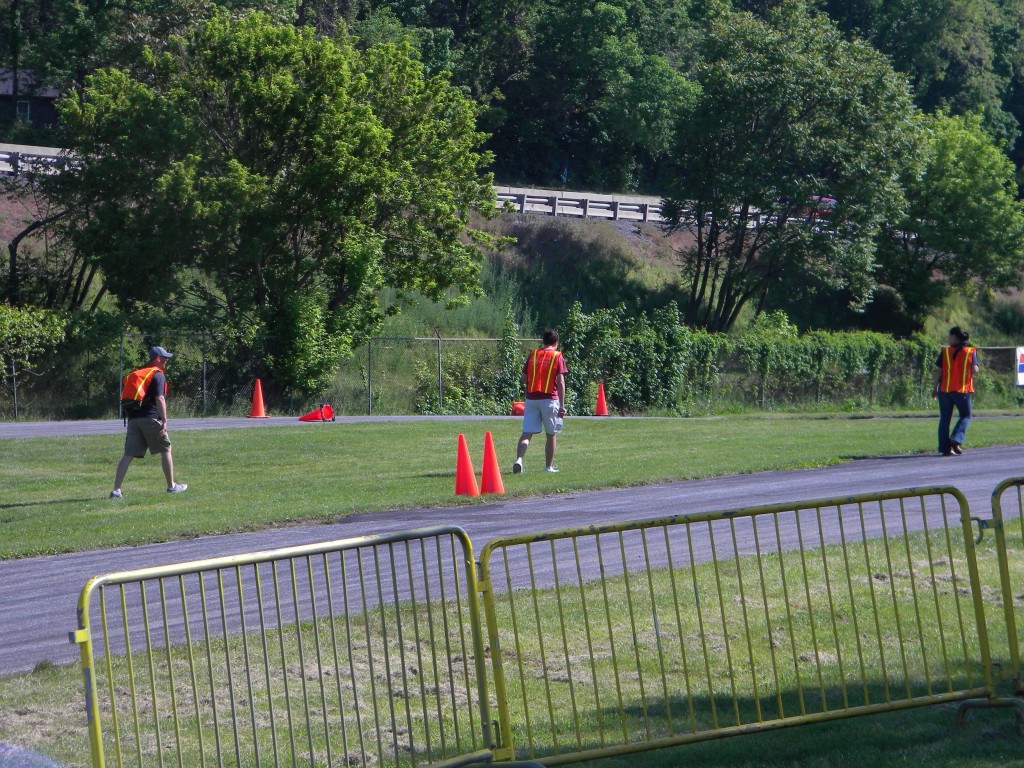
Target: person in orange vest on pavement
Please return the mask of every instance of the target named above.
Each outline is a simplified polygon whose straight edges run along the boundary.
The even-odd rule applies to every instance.
[[[121,485],[133,458],[144,458],[147,448],[151,454],[159,453],[168,493],[177,494],[187,490],[188,485],[175,482],[171,444],[167,431],[168,422],[166,404],[167,384],[164,372],[167,363],[174,355],[159,346],[150,348],[150,365],[133,372],[125,378],[126,390],[122,394],[122,404],[127,400],[126,394],[129,389],[134,389],[139,398],[138,408],[126,414],[127,427],[124,454],[116,470],[114,487],[109,496],[113,499],[123,499]]]
[[[523,430],[517,446],[517,457],[513,466],[513,474],[523,473],[523,461],[532,437],[543,430],[546,434],[545,457],[545,472],[558,472],[553,463],[556,447],[556,435],[561,432],[562,422],[566,414],[565,401],[565,377],[568,372],[562,353],[558,351],[559,335],[555,330],[549,329],[542,335],[543,347],[531,352],[523,368],[522,379],[526,389],[525,409],[523,420]]]
[[[942,347],[937,361],[933,397],[938,400],[940,414],[938,430],[938,452],[945,456],[962,454],[968,426],[972,416],[973,377],[979,371],[979,361],[976,349],[968,345],[969,335],[957,325],[949,330],[948,345]],[[958,413],[958,420],[951,434],[950,427],[954,406]]]

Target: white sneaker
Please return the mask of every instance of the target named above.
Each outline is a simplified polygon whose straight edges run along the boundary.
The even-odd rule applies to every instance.
[[[559,473],[557,472],[561,471],[553,466],[547,466],[544,471],[550,473]]]
[[[186,491],[188,487],[188,484],[175,483],[174,485],[167,489],[167,492],[173,494],[181,493]]]
[[[121,490],[112,490],[109,495],[109,499],[122,499],[123,497]]]
[[[512,470],[513,474],[521,474],[524,470],[522,459],[517,459],[513,466]]]

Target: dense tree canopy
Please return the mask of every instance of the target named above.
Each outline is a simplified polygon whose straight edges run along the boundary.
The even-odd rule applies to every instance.
[[[24,191],[31,216],[0,267],[0,292],[11,301],[67,310],[96,310],[111,291],[124,308],[164,306],[256,338],[299,329],[310,333],[287,350],[268,345],[268,354],[295,372],[299,355],[326,360],[387,309],[373,306],[376,286],[393,285],[439,298],[474,285],[475,265],[464,214],[483,200],[486,152],[500,182],[666,194],[678,203],[677,226],[692,228],[697,242],[684,264],[691,288],[688,321],[728,329],[742,309],[828,301],[862,310],[830,313],[844,322],[909,333],[948,292],[1015,284],[1020,250],[1015,209],[1024,158],[1024,0],[601,0],[134,0],[130,4],[71,0],[0,0],[0,70],[31,72],[70,95],[62,127],[37,131],[0,113],[0,139],[75,146],[86,161],[73,181]],[[816,196],[840,201],[825,222],[807,201]],[[930,118],[910,124],[914,105]],[[969,197],[974,208],[951,205],[957,196]]]
[[[928,112],[942,109],[953,114],[982,113],[987,130],[997,139],[1013,142],[1019,137],[1024,105],[1020,98],[1024,59],[1021,31],[1024,27],[1024,3],[1020,0],[831,0],[823,0],[822,7],[849,34],[863,38],[891,57],[894,67],[909,77],[918,106]]]
[[[536,179],[546,183],[616,189],[635,187],[640,178],[639,168],[668,148],[672,117],[691,99],[692,85],[660,55],[646,50],[639,40],[636,27],[630,23],[627,9],[617,3],[565,0],[538,19],[534,33],[534,46],[527,77],[509,81],[503,88],[503,100],[492,107],[489,124],[494,130],[493,145],[509,149],[496,159],[498,172],[514,179]]]
[[[993,140],[982,131],[980,116],[963,118],[940,114],[923,121],[918,160],[906,164],[902,178],[909,202],[902,218],[886,224],[879,249],[879,281],[894,288],[904,320],[895,330],[906,332],[918,328],[929,311],[938,305],[952,288],[970,293],[976,290],[1021,287],[1024,264],[1024,206],[1018,198],[1012,164]]]
[[[702,89],[696,106],[680,121],[675,156],[678,168],[668,205],[672,228],[691,231],[695,245],[684,253],[684,273],[691,290],[685,320],[717,331],[730,328],[749,301],[763,307],[769,288],[788,271],[812,274],[825,284],[849,288],[856,299],[865,300],[872,285],[873,238],[882,222],[894,216],[902,202],[896,177],[909,148],[913,113],[908,90],[883,57],[862,43],[848,42],[828,19],[808,13],[799,3],[787,3],[764,19],[719,7],[711,14],[699,46],[700,57],[693,76]],[[819,197],[839,200],[834,210],[820,210]]]
[[[490,179],[474,123],[476,107],[442,78],[426,78],[407,46],[385,45],[360,53],[344,40],[335,43],[253,12],[237,17],[224,13],[149,58],[143,71],[104,69],[87,78],[82,98],[65,100],[62,117],[76,148],[77,164],[67,173],[39,181],[49,196],[73,212],[59,222],[70,247],[101,267],[109,290],[125,308],[153,306],[186,311],[263,347],[272,377],[280,384],[305,390],[315,387],[358,336],[379,321],[378,290],[386,285],[445,301],[450,292],[475,289],[480,259],[467,218],[473,209],[493,210]]]

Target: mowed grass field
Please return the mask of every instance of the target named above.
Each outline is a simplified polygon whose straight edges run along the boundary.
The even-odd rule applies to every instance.
[[[177,480],[190,484],[187,494],[167,495],[157,456],[134,461],[129,471],[122,500],[107,499],[124,441],[120,435],[6,440],[0,442],[0,559],[149,543],[210,534],[245,531],[299,522],[333,521],[354,513],[481,503],[454,495],[457,435],[465,432],[476,471],[480,472],[485,430],[493,433],[506,490],[505,498],[648,484],[777,469],[819,467],[854,458],[934,451],[936,421],[928,418],[831,418],[788,416],[745,416],[709,419],[568,420],[555,457],[561,474],[543,473],[543,437],[531,446],[523,476],[512,476],[510,470],[520,426],[518,420],[360,423],[213,431],[176,431],[172,430]],[[969,447],[1024,443],[1024,416],[974,421],[969,434]]]
[[[360,511],[479,504],[453,495],[457,434],[466,433],[478,473],[485,429],[494,433],[508,497],[634,485],[776,469],[824,466],[851,458],[932,452],[935,419],[783,417],[744,417],[701,420],[570,420],[559,447],[560,475],[542,473],[542,442],[531,447],[525,476],[513,477],[508,473],[520,424],[511,420],[326,425],[226,431],[172,432],[180,480],[191,485],[186,495],[168,496],[156,457],[133,463],[121,502],[106,499],[123,442],[119,436],[0,441],[0,550],[5,558],[164,540],[218,532],[240,531],[303,521],[330,521]],[[964,732],[955,729],[955,705],[940,706],[688,746],[591,763],[599,767],[702,765],[724,768],[770,767],[929,766],[936,768],[1024,766],[1024,745],[1009,711],[974,712]],[[80,670],[44,665],[31,674],[0,677],[0,742],[35,748],[67,765],[88,765]],[[1024,417],[974,421],[969,447],[1024,443]]]

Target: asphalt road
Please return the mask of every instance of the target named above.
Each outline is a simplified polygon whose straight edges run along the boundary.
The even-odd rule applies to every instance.
[[[355,515],[331,524],[285,527],[259,532],[209,537],[151,545],[0,562],[0,614],[6,618],[0,638],[0,675],[29,671],[44,660],[61,665],[77,660],[77,649],[68,643],[67,632],[74,628],[77,594],[90,577],[110,572],[441,524],[458,524],[470,534],[477,553],[488,540],[510,534],[590,525],[608,522],[846,495],[855,493],[937,485],[954,485],[965,494],[974,513],[987,515],[992,489],[1005,478],[1024,475],[1024,445],[970,450],[964,456],[945,458],[933,455],[876,457],[824,469],[761,473],[647,487],[572,494],[563,496],[510,500],[454,509],[427,509]],[[253,425],[254,421],[203,419],[203,427]],[[121,424],[83,422],[92,433]],[[296,424],[294,419],[260,421],[261,425]],[[59,434],[73,434],[74,424],[58,424]],[[14,437],[10,425],[0,425],[0,437]],[[186,429],[186,420],[177,420],[175,429]]]
[[[0,422],[0,440],[4,439],[119,434],[123,433],[125,428],[121,419],[108,420],[41,422]],[[195,430],[278,427],[283,426],[300,426],[308,428],[319,428],[319,423],[301,422],[295,417],[274,417],[259,419],[236,417],[221,418],[175,418],[170,421],[171,432]],[[453,421],[488,420],[499,418],[521,420],[522,417],[466,416],[338,416],[335,424],[367,422]]]

